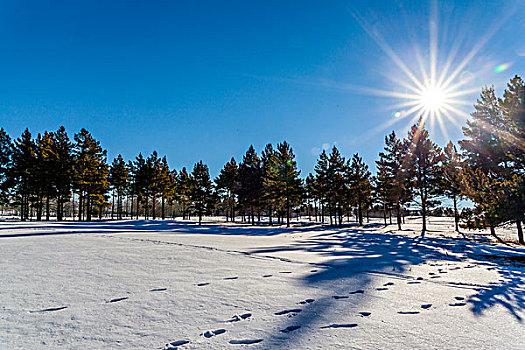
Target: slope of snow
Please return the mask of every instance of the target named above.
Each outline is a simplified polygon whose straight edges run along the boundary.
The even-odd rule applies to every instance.
[[[157,349],[168,348],[191,349],[222,349],[241,348],[264,349],[370,349],[444,348],[522,349],[525,342],[523,319],[525,315],[525,250],[514,246],[490,245],[464,239],[450,230],[451,221],[437,218],[424,238],[418,231],[417,220],[406,225],[406,230],[398,232],[395,226],[379,226],[329,228],[302,222],[289,229],[208,223],[200,227],[191,222],[173,221],[134,221],[79,223],[0,223],[0,347],[8,349],[24,348]]]

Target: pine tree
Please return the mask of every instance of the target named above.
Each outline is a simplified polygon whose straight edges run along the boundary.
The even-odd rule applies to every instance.
[[[516,221],[519,243],[525,245],[525,240],[522,225],[525,221],[525,84],[522,78],[516,75],[507,85],[507,89],[504,91],[503,98],[498,100],[500,107],[505,127],[500,134],[506,146],[505,187],[507,190],[507,202],[506,216],[510,217]]]
[[[502,209],[506,204],[505,191],[503,181],[508,176],[510,165],[506,156],[508,152],[508,145],[506,141],[506,121],[502,113],[500,104],[495,94],[494,87],[484,87],[474,107],[475,111],[471,115],[472,119],[467,121],[467,126],[463,128],[465,139],[458,142],[464,151],[465,159],[462,174],[463,174],[464,194],[476,204],[474,212],[477,216],[477,222],[483,227],[490,227],[491,234],[495,236],[495,228],[500,224],[508,220]]]
[[[48,156],[51,160],[53,172],[53,182],[56,198],[56,204],[57,220],[62,221],[64,217],[64,204],[69,201],[71,193],[72,182],[74,161],[72,152],[73,150],[73,145],[68,136],[65,129],[62,125],[57,131],[52,134],[52,141],[50,149],[50,153]]]
[[[190,197],[192,192],[193,182],[185,167],[184,166],[178,174],[176,187],[177,197],[180,204],[182,213],[183,215],[183,219],[189,218],[191,199]]]
[[[228,217],[230,217],[232,222],[236,221],[235,220],[235,207],[236,203],[235,192],[238,185],[238,167],[236,162],[233,156],[230,161],[226,163],[215,180],[216,187],[219,195],[223,200],[225,204],[226,208],[226,221],[228,221]]]
[[[121,154],[119,154],[113,161],[109,169],[109,175],[108,179],[110,183],[117,195],[116,206],[117,218],[122,220],[122,200],[125,194],[128,187],[128,183],[130,179],[129,170]]]
[[[13,145],[10,137],[4,129],[0,128],[0,205],[7,204],[9,201],[10,193],[10,189],[12,185],[10,178],[11,169],[12,165]]]
[[[295,156],[292,149],[288,143],[285,141],[277,145],[277,151],[273,160],[269,166],[268,174],[265,178],[265,186],[272,189],[279,194],[279,201],[286,213],[287,227],[291,226],[290,225],[291,209],[300,203],[303,189],[302,188],[302,180],[299,178],[300,172],[297,168],[297,164],[295,160]]]
[[[251,145],[243,158],[243,162],[239,166],[239,185],[237,189],[237,194],[239,203],[242,207],[245,214],[249,213],[252,225],[255,225],[255,214],[261,204],[261,200],[263,193],[263,183],[261,162],[253,146]]]
[[[442,174],[441,162],[442,160],[442,153],[440,148],[433,142],[429,138],[428,132],[425,128],[424,120],[420,118],[419,122],[411,127],[408,136],[408,156],[405,168],[409,171],[416,194],[419,199],[420,203],[423,223],[421,228],[423,233],[427,230],[426,221],[428,210],[440,203],[435,199],[440,193],[440,182]]]
[[[199,225],[201,225],[203,215],[211,210],[213,203],[213,189],[207,165],[206,165],[201,161],[196,163],[191,174],[191,180],[193,184],[191,188],[190,197],[193,203],[194,209],[199,218]]]
[[[408,144],[399,140],[394,131],[391,134],[385,137],[385,144],[384,151],[379,154],[380,158],[376,163],[378,168],[378,174],[377,181],[379,195],[382,196],[384,213],[385,225],[386,223],[386,206],[393,206],[396,210],[396,214],[398,229],[401,230],[401,215],[405,205],[412,199],[409,173],[410,167],[408,160]]]
[[[22,221],[28,220],[30,215],[29,209],[30,199],[34,189],[36,160],[36,146],[28,129],[27,129],[22,133],[21,137],[15,140],[14,145],[12,175],[15,186],[15,190],[20,206],[20,217]]]
[[[282,205],[279,190],[274,181],[272,181],[272,172],[275,167],[277,160],[277,154],[271,143],[267,144],[261,155],[261,159],[263,186],[262,205],[267,208],[269,225],[273,225],[272,217],[275,210],[278,214],[282,211]]]
[[[166,215],[165,214],[165,205],[171,201],[175,194],[175,188],[173,180],[166,156],[164,156],[161,161],[160,165],[160,169],[158,173],[158,187],[161,198],[161,217],[164,221]]]
[[[371,174],[363,160],[357,153],[353,155],[351,162],[349,159],[346,169],[347,173],[346,174],[347,182],[349,186],[349,192],[353,202],[356,204],[357,208],[359,224],[363,226],[363,208],[366,208],[371,201],[370,199],[371,195],[371,187],[370,180]]]
[[[84,216],[87,221],[91,220],[94,209],[98,210],[99,218],[102,214],[104,207],[108,205],[105,195],[109,186],[107,178],[109,173],[106,161],[106,151],[101,146],[99,141],[95,140],[91,134],[86,129],[82,129],[79,133],[74,136],[75,141],[74,150],[75,161],[74,168],[74,187],[79,196],[79,220],[83,220]]]
[[[459,216],[457,208],[457,201],[462,197],[462,165],[460,157],[454,144],[450,141],[445,148],[443,154],[443,175],[441,183],[441,186],[445,195],[452,199],[454,208],[455,230],[459,233]]]

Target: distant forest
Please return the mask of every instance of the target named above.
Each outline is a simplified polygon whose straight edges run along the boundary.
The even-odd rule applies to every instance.
[[[133,160],[126,161],[120,154],[109,164],[106,150],[85,128],[70,138],[63,126],[54,132],[45,132],[34,137],[27,128],[19,138],[12,139],[4,129],[0,129],[0,205],[13,211],[23,219],[49,220],[53,217],[60,221],[70,217],[88,221],[94,218],[163,218],[181,215],[185,218],[197,215],[200,225],[203,215],[225,215],[227,220],[233,221],[240,216],[244,222],[260,223],[263,215],[269,224],[289,224],[294,212],[304,212],[332,225],[342,225],[344,216],[355,216],[360,225],[371,210],[382,215],[385,224],[394,216],[400,230],[408,208],[417,208],[423,218],[422,230],[426,231],[426,218],[440,203],[438,199],[447,196],[453,201],[456,227],[459,231],[460,214],[457,209],[457,201],[466,197],[475,204],[475,208],[463,210],[461,216],[468,228],[489,228],[493,235],[497,226],[512,222],[516,224],[520,243],[525,244],[522,227],[525,216],[525,83],[519,76],[514,76],[507,85],[502,97],[498,98],[493,87],[484,87],[474,106],[475,110],[463,128],[464,139],[459,141],[459,149],[450,141],[443,150],[430,139],[422,118],[411,127],[406,138],[400,138],[393,132],[385,137],[385,146],[376,162],[377,172],[374,177],[358,153],[347,159],[334,146],[328,154],[323,150],[312,173],[301,179],[292,148],[287,142],[266,146],[259,155],[251,145],[240,163],[233,158],[225,164],[217,178],[212,181],[207,165],[200,161],[190,171],[170,169],[166,157],[161,157],[155,152],[146,157],[140,154]]]

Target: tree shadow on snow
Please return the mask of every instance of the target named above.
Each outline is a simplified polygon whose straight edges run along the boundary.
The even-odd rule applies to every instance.
[[[374,280],[379,275],[403,279],[407,281],[415,280],[415,277],[403,274],[414,265],[464,262],[463,266],[484,268],[496,270],[500,276],[499,282],[484,285],[448,282],[425,278],[425,283],[436,283],[463,289],[468,289],[475,293],[466,300],[473,314],[482,315],[484,311],[498,304],[504,307],[519,322],[523,321],[520,315],[525,309],[525,250],[498,246],[493,246],[457,239],[410,237],[394,234],[373,233],[363,229],[341,229],[333,233],[321,233],[308,239],[287,246],[264,248],[251,251],[252,254],[294,251],[313,252],[327,259],[316,272],[307,275],[301,280],[305,285],[325,288],[336,295],[345,295],[357,302],[367,300],[367,296],[371,291],[366,289]],[[332,297],[324,297],[311,304],[300,313],[289,319],[283,327],[300,325],[302,329],[309,327],[318,327],[332,310],[345,304]],[[301,335],[301,330],[285,335],[277,334],[267,341],[275,348],[286,347]],[[517,257],[506,264],[496,263],[498,258],[504,259],[509,256]],[[349,293],[358,289],[366,291],[359,298]],[[523,258],[523,265],[516,265],[516,258],[520,264]],[[353,310],[354,315],[359,310]]]

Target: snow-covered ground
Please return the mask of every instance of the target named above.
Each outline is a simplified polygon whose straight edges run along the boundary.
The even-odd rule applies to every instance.
[[[425,238],[420,236],[418,219],[411,218],[399,233],[396,225],[384,227],[377,224],[361,227],[351,225],[341,228],[330,228],[306,222],[294,223],[294,227],[256,227],[208,222],[199,228],[194,222],[172,221],[145,221],[42,223],[0,222],[0,348],[139,349],[222,349],[239,348],[262,349],[445,349],[467,348],[490,349],[524,349],[525,342],[525,249],[514,246],[486,244],[452,232],[452,221],[447,218],[432,218]]]

